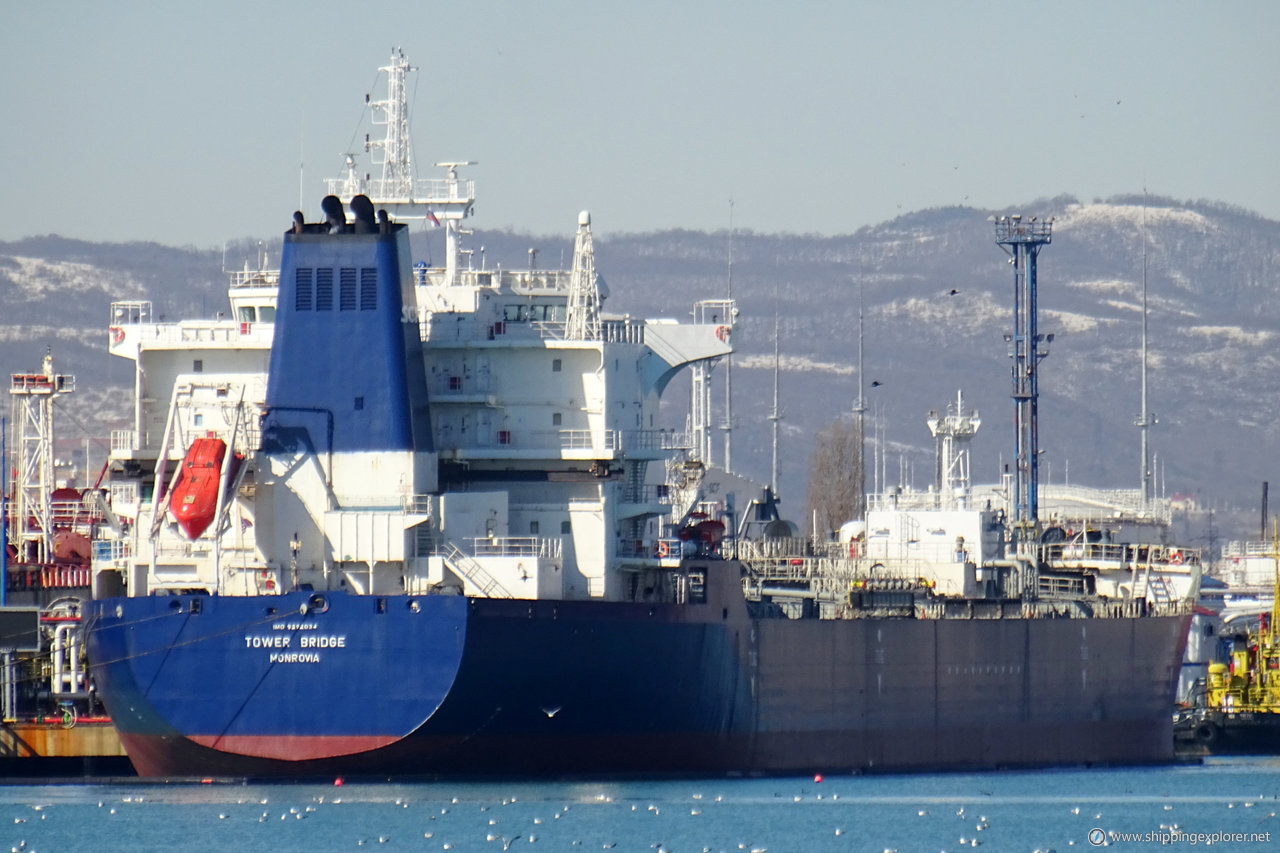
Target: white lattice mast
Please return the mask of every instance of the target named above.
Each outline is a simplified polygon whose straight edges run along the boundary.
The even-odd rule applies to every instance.
[[[387,73],[387,98],[375,102],[366,94],[366,102],[372,113],[372,124],[385,128],[383,138],[377,141],[366,134],[365,149],[382,169],[382,177],[376,180],[358,173],[354,154],[346,154],[346,176],[326,180],[327,192],[347,202],[356,194],[366,194],[376,208],[385,210],[393,219],[403,221],[426,221],[445,228],[447,284],[456,283],[459,266],[461,221],[474,213],[475,189],[473,180],[459,178],[459,167],[475,165],[475,161],[441,161],[433,164],[446,170],[444,178],[416,178],[414,172],[406,79],[407,74],[418,69],[410,65],[401,50],[395,49],[389,65],[378,69]]]
[[[976,410],[965,411],[962,391],[958,391],[955,403],[948,406],[946,416],[940,416],[936,410],[930,412],[926,422],[937,443],[937,489],[949,504],[956,503],[962,504],[969,498],[971,487],[969,457],[969,445],[981,424],[981,420]]]
[[[74,376],[54,374],[52,355],[46,352],[41,373],[11,375],[12,424],[15,432],[14,501],[10,514],[9,540],[17,549],[20,560],[41,563],[49,562],[53,555],[52,493],[55,487],[53,464],[53,402],[56,397],[74,391]]]
[[[370,152],[374,165],[382,165],[382,194],[394,198],[408,198],[413,195],[414,179],[411,142],[409,132],[408,100],[405,83],[407,74],[418,69],[409,64],[402,50],[396,48],[393,52],[390,64],[378,69],[388,75],[387,96],[384,100],[367,102],[373,114],[372,122],[376,126],[385,126],[385,131],[383,140],[374,140],[366,136],[366,150]]]
[[[600,308],[601,296],[594,264],[594,255],[589,213],[585,210],[579,214],[578,229],[575,241],[567,309],[566,340],[598,340],[600,336]]]

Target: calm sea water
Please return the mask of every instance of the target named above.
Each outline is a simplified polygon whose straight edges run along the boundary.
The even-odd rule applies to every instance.
[[[1113,848],[1201,847],[1217,835],[1216,850],[1280,850],[1280,758],[1229,758],[1169,767],[885,776],[828,776],[824,778],[718,779],[655,782],[351,784],[341,786],[92,784],[0,786],[0,851],[258,851],[320,853],[327,851],[602,851],[796,851],[958,851],[984,847],[987,851],[1092,850],[1101,841]]]

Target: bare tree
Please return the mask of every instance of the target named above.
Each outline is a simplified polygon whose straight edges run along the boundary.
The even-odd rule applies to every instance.
[[[862,418],[845,416],[836,420],[818,433],[810,463],[809,494],[806,522],[815,525],[819,535],[837,530],[844,522],[865,516],[865,477],[863,465]]]

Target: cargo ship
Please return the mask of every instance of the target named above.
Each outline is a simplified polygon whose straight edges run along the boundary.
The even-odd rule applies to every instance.
[[[474,213],[474,185],[449,161],[443,179],[414,179],[403,132],[406,62],[398,53],[387,68],[389,99],[370,102],[389,126],[381,180],[349,173],[330,184],[318,218],[297,213],[284,236],[280,268],[233,275],[229,319],[156,324],[146,302],[112,306],[111,352],[136,362],[136,427],[113,437],[112,480],[115,538],[95,544],[88,636],[92,678],[137,772],[144,777],[349,778],[852,772],[1168,761],[1172,753],[1170,710],[1198,576],[1198,554],[1178,552],[1190,579],[1187,595],[1156,597],[1149,582],[1158,549],[1064,548],[1062,540],[1015,541],[1004,510],[963,501],[919,511],[886,502],[853,542],[797,540],[788,524],[763,516],[771,497],[706,495],[704,466],[688,433],[663,426],[659,402],[673,376],[732,353],[736,310],[728,299],[698,302],[692,323],[607,314],[587,213],[579,215],[570,270],[475,268],[459,224]],[[445,229],[443,266],[413,261],[408,223],[417,217]],[[186,494],[207,510],[192,524],[173,507],[187,464],[217,460],[217,475],[186,480]]]

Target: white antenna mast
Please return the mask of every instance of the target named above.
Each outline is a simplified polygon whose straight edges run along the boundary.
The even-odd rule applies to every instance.
[[[1152,475],[1150,462],[1148,429],[1155,422],[1148,410],[1148,395],[1147,376],[1148,358],[1147,353],[1148,319],[1147,250],[1146,205],[1145,187],[1142,213],[1142,310],[1140,370],[1140,413],[1136,423],[1140,431],[1140,496],[1141,504],[1144,509],[1151,497],[1151,483]]]
[[[304,194],[304,134],[300,128],[299,143],[299,194],[298,209],[301,210],[305,209]]]
[[[939,504],[945,508],[966,507],[971,492],[969,444],[980,426],[981,422],[978,411],[971,409],[966,413],[961,390],[957,392],[955,404],[948,406],[945,415],[940,415],[936,409],[929,413],[926,423],[936,441],[936,462],[935,477]]]
[[[779,464],[779,439],[780,425],[783,415],[779,405],[780,344],[780,330],[777,303],[777,288],[775,280],[774,366],[773,389],[773,406],[768,418],[771,422],[772,442],[772,453],[770,487],[772,496],[776,498],[778,494],[778,483],[780,475]]]
[[[856,471],[856,506],[862,507],[865,518],[865,498],[866,488],[865,465],[865,416],[867,409],[864,392],[863,333],[863,286],[860,281],[858,295],[858,393],[853,408],[855,432],[855,440],[858,455]]]
[[[731,473],[732,405],[731,382],[732,353],[725,357],[725,390],[724,415],[721,427],[724,435],[724,470]],[[727,290],[726,301],[729,306],[733,305],[733,294],[732,290],[734,225],[733,220],[734,202],[731,196],[729,200],[728,270],[727,275]],[[733,317],[727,317],[725,321],[732,325]],[[774,486],[776,490],[776,470]]]

